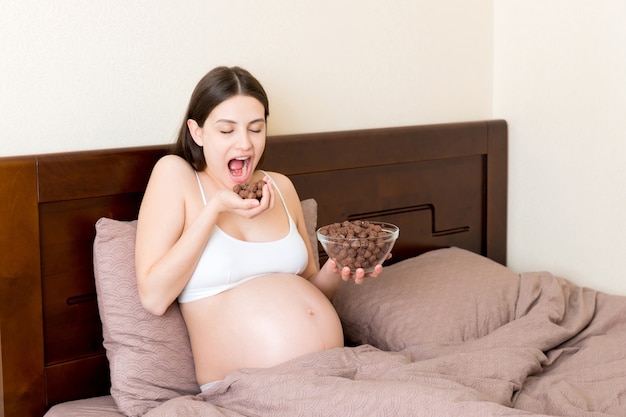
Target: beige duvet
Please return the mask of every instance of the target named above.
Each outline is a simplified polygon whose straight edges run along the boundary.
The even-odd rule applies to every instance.
[[[203,394],[182,396],[164,401],[147,413],[147,417],[186,416],[251,416],[274,417],[323,416],[359,417],[368,416],[568,416],[626,416],[626,297],[611,295],[584,288],[546,272],[515,274],[501,265],[459,249],[447,249],[431,252],[386,268],[386,272],[368,287],[353,286],[342,289],[335,302],[348,335],[363,337],[360,345],[307,355],[269,369],[246,369],[235,372]],[[57,405],[46,417],[77,416],[111,417],[120,415],[110,397]]]
[[[274,368],[262,370],[244,370],[234,373],[203,395],[172,399],[148,413],[149,417],[170,416],[344,416],[511,416],[520,415],[577,416],[626,416],[626,299],[581,288],[545,272],[521,275],[513,320],[481,338],[454,344],[416,344],[399,353],[384,352],[368,345],[351,348],[342,348],[303,357]]]

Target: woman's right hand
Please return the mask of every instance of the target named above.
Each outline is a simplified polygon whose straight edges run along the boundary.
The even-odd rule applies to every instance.
[[[273,208],[275,194],[271,181],[267,176],[263,179],[266,183],[263,188],[263,195],[260,201],[253,198],[242,199],[238,194],[233,191],[228,189],[224,189],[217,192],[210,201],[210,204],[215,204],[214,208],[219,212],[230,212],[249,219],[253,218]]]

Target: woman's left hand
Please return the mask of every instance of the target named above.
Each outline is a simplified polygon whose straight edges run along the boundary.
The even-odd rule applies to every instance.
[[[351,270],[347,265],[340,269],[337,264],[333,259],[330,259],[326,262],[332,271],[340,275],[343,281],[354,280],[355,284],[362,284],[366,278],[375,278],[379,276],[383,269],[383,267],[381,264],[377,264],[372,272],[366,274],[363,268],[357,268],[353,274]],[[391,254],[389,254],[386,259],[391,258]]]

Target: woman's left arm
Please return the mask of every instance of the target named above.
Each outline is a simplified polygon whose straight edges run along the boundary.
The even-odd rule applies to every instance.
[[[313,251],[304,219],[304,216],[300,200],[296,190],[289,178],[281,174],[272,173],[272,177],[278,184],[289,211],[297,226],[298,230],[304,241],[307,248],[308,256],[308,265],[301,275],[307,279],[317,287],[331,300],[335,294],[339,290],[342,281],[354,280],[356,284],[361,284],[366,277],[377,277],[382,271],[382,265],[377,265],[374,271],[366,275],[363,269],[359,268],[352,274],[349,267],[345,267],[340,270],[332,259],[327,260],[325,264],[318,270],[317,266],[314,259]]]

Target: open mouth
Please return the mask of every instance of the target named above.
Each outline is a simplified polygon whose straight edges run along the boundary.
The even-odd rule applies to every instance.
[[[228,165],[230,172],[231,177],[236,181],[242,181],[246,179],[248,175],[248,172],[250,164],[250,157],[239,157],[229,161]]]

